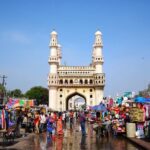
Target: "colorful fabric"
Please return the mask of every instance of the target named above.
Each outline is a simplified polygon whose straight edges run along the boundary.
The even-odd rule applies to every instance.
[[[4,124],[6,123],[5,120],[5,110],[3,108],[1,115],[1,121],[2,125],[1,123],[2,129],[4,129],[6,125]]]
[[[63,120],[59,119],[57,121],[57,126],[56,130],[58,135],[62,135],[63,133],[63,126],[62,121]]]

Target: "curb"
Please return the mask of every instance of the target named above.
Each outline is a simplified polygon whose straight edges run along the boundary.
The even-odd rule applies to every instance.
[[[127,136],[125,135],[123,136],[133,143],[137,145],[146,150],[150,150],[150,143],[148,142],[146,142],[140,139],[136,138],[125,137]]]

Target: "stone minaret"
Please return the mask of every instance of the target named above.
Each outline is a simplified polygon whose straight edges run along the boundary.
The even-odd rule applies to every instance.
[[[57,32],[53,31],[51,33],[51,37],[49,45],[50,51],[50,56],[48,62],[50,66],[50,70],[49,72],[48,79],[49,95],[49,108],[50,108],[55,110],[57,105],[57,91],[58,79],[57,70],[60,63],[61,57],[60,47],[57,40]]]
[[[102,52],[103,45],[102,40],[102,33],[99,31],[98,30],[95,34],[95,41],[93,47],[92,60],[92,64],[95,69],[95,91],[96,103],[99,104],[99,102],[103,100],[103,96],[104,84],[105,77],[103,73],[103,64],[104,62]]]
[[[103,73],[103,69],[102,68],[104,60],[103,59],[102,50],[103,46],[102,39],[102,33],[99,31],[98,30],[95,34],[95,41],[93,47],[93,56],[92,54],[93,60],[92,60],[94,67],[95,65],[96,71],[95,69],[95,73]]]

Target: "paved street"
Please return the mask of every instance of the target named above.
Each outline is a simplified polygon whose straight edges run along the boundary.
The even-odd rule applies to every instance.
[[[52,139],[47,138],[47,137],[46,133],[38,134],[31,134],[26,138],[25,138],[16,144],[12,146],[7,147],[3,148],[6,149],[33,150],[78,150],[82,149],[91,150],[136,150],[140,150],[142,149],[134,145],[125,138],[120,136],[119,137],[115,137],[111,136],[111,137],[96,138],[94,131],[93,134],[90,129],[90,125],[87,125],[87,135],[86,137],[82,137],[81,134],[81,132],[78,125],[74,125],[72,129],[71,130],[68,124],[66,128],[64,131],[64,137],[56,137]]]

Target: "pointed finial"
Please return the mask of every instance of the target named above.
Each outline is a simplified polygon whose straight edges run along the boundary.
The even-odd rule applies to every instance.
[[[54,28],[53,31],[52,30],[51,35],[57,35],[57,33]]]

